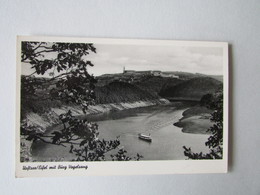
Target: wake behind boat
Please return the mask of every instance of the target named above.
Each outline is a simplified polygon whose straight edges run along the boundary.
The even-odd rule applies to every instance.
[[[150,142],[152,141],[152,139],[149,133],[149,135],[144,135],[146,134],[139,133],[138,135],[139,139],[140,139]]]

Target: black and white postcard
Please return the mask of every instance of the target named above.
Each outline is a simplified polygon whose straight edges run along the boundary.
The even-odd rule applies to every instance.
[[[42,37],[18,36],[17,41],[17,72],[16,149],[16,177],[32,177],[86,175],[125,175],[148,174],[203,173],[227,173],[228,144],[228,44],[224,42],[182,41],[84,38]]]

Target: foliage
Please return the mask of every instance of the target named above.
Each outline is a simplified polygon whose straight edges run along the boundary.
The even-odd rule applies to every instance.
[[[93,75],[89,75],[87,68],[94,65],[84,58],[91,52],[96,52],[96,48],[91,43],[58,43],[36,42],[22,42],[22,46],[21,61],[30,65],[34,72],[30,75],[21,77],[21,97],[22,101],[21,108],[23,114],[27,108],[25,107],[30,101],[43,100],[40,102],[47,102],[47,105],[52,105],[48,102],[52,101],[57,103],[64,102],[76,104],[81,106],[84,114],[89,106],[95,104],[95,95],[94,91],[96,81]],[[70,152],[76,154],[76,161],[92,161],[105,160],[105,154],[109,151],[116,149],[120,144],[119,139],[106,141],[98,139],[98,125],[94,123],[90,122],[85,119],[79,119],[73,116],[70,110],[68,112],[60,115],[59,118],[62,125],[61,129],[48,134],[41,131],[35,126],[29,123],[23,115],[21,119],[21,136],[25,136],[27,140],[32,142],[39,141],[55,145],[60,145],[66,147],[70,147]],[[112,160],[123,160],[120,149],[118,155],[113,156]],[[48,77],[36,77],[34,76],[42,75],[46,76],[49,73]],[[41,108],[37,103],[36,111]],[[136,160],[139,160],[141,156],[139,154]]]
[[[202,97],[200,101],[200,105],[203,106],[207,106],[211,104],[212,103],[213,95],[211,94],[207,94],[203,96]]]
[[[204,94],[213,93],[217,90],[222,86],[222,83],[219,81],[209,77],[196,77],[198,78],[194,78],[187,80],[183,81],[176,85],[167,85],[160,91],[160,95],[163,97],[167,97],[176,99],[193,100],[200,101]]]
[[[120,149],[117,154],[113,155],[111,155],[113,161],[117,160],[118,161],[129,161],[133,159],[127,156],[126,155],[127,151],[123,149]],[[135,159],[133,160],[137,160],[137,161],[141,159],[142,157],[143,159],[143,156],[137,153],[137,156],[133,158]]]
[[[51,89],[51,95],[53,99],[65,99],[66,101],[75,103],[81,105],[84,112],[90,104],[94,104],[94,97],[95,99],[94,90],[95,86],[94,85],[96,81],[93,76],[88,74],[87,67],[94,65],[89,61],[82,58],[90,53],[88,52],[97,52],[93,44],[73,43],[56,43],[34,42],[22,42],[22,52],[21,61],[25,63],[29,63],[34,70],[33,74],[42,75],[48,73],[53,76],[49,79],[44,79],[40,80],[30,76],[22,77],[21,84],[22,82],[22,92],[21,90],[22,99],[27,97],[32,98],[27,95],[35,95],[36,90],[42,88],[46,88],[51,85],[56,86]]]
[[[207,130],[212,133],[211,134],[206,143],[204,144],[210,148],[210,152],[206,154],[200,153],[195,153],[191,151],[191,148],[187,148],[186,146],[183,146],[184,150],[184,155],[191,159],[222,159],[223,155],[223,93],[222,91],[214,94],[215,95],[210,95],[208,94],[203,97],[202,98],[201,103],[202,101],[204,105],[206,104],[208,108],[215,110],[212,114],[211,119],[214,123],[214,125]]]
[[[103,103],[101,104],[112,103],[131,102],[151,100],[156,99],[156,96],[153,95],[148,92],[144,91],[134,84],[119,81],[116,81],[112,82],[107,85],[101,87],[97,87],[95,91],[96,97],[96,103]]]

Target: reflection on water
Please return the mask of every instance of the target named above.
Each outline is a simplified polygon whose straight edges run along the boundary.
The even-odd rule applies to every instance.
[[[170,160],[185,159],[182,146],[192,147],[193,150],[197,152],[207,152],[208,148],[204,146],[209,135],[190,134],[182,133],[180,128],[174,126],[173,123],[177,122],[182,117],[182,113],[186,109],[177,102],[173,103],[173,104],[161,106],[154,106],[107,113],[87,117],[89,120],[96,121],[99,126],[99,136],[101,139],[112,140],[119,136],[120,136],[121,145],[127,152],[128,156],[134,156],[138,153],[145,157],[141,160]],[[42,160],[57,159],[57,156],[63,160],[71,160],[74,156],[69,152],[69,147],[55,146],[49,144],[39,143],[33,147],[33,154],[34,158],[40,161]],[[139,133],[151,134],[152,138],[152,143],[137,138]],[[110,153],[117,153],[114,151]]]

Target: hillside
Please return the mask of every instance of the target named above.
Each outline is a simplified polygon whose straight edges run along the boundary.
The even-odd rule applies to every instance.
[[[208,75],[197,73],[195,74],[199,77],[209,77],[219,81],[223,82],[223,75]]]
[[[115,82],[112,82],[107,85],[99,87],[96,87],[95,91],[96,99],[96,103],[99,104],[115,103],[128,102],[132,102],[144,100],[148,100],[157,99],[158,95],[153,94],[140,88],[133,84],[124,82],[117,81],[113,81]]]
[[[164,98],[171,100],[194,100],[198,101],[204,94],[215,92],[218,88],[222,86],[222,82],[219,81],[201,74],[196,74],[180,72],[174,72],[174,74],[179,76],[179,78],[164,77],[160,76],[155,76],[151,74],[117,74],[103,75],[97,78],[97,82],[95,90],[96,100],[96,104],[125,103],[131,103],[141,101],[157,100]],[[36,94],[42,98],[35,97],[24,94],[26,98],[22,98],[22,119],[27,112],[44,113],[52,108],[54,108],[65,106],[74,106],[74,105],[61,99],[57,100],[51,98],[50,93],[51,89],[57,87],[55,84],[49,85],[41,85],[41,83],[47,83],[48,78],[34,78],[40,86],[37,90]]]
[[[166,78],[160,77],[152,76],[145,79],[144,79],[134,83],[137,86],[141,89],[148,92],[148,93],[152,94],[158,97],[161,90],[161,89],[167,86],[175,86],[183,82],[183,80],[175,78]]]
[[[193,78],[189,80],[183,82],[177,85],[173,86],[167,86],[163,88],[162,89],[159,94],[160,94],[160,96],[174,100],[181,100],[179,99],[188,100],[194,100],[199,101],[203,95],[210,93],[214,93],[217,90],[222,87],[222,82],[219,81],[215,79],[208,77],[199,77],[197,78]]]

